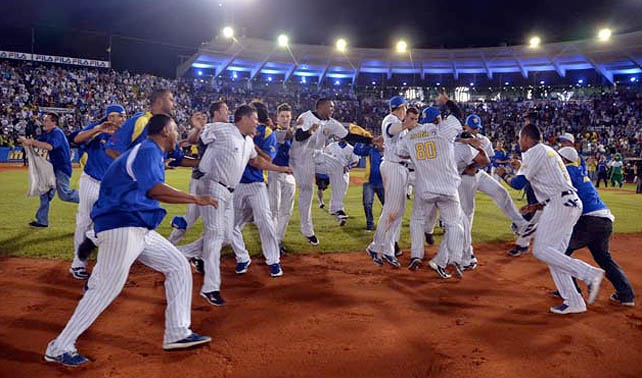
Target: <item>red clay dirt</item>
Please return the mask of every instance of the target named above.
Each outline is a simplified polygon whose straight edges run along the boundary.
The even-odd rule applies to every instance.
[[[482,262],[476,271],[467,272],[463,280],[441,280],[427,267],[418,272],[374,266],[363,252],[284,257],[284,277],[270,279],[266,267],[257,257],[247,276],[234,276],[232,258],[223,259],[223,294],[228,306],[215,309],[197,295],[203,278],[195,274],[192,313],[192,330],[214,337],[212,343],[204,348],[170,353],[161,349],[165,301],[162,275],[135,264],[124,291],[80,339],[77,348],[94,362],[73,370],[42,361],[46,344],[62,329],[82,294],[82,282],[72,279],[67,271],[69,262],[20,258],[0,258],[0,377],[203,377],[425,377],[429,376],[460,377],[642,377],[642,303],[629,310],[609,303],[612,286],[605,280],[598,300],[585,314],[565,316],[551,315],[547,308],[560,302],[547,294],[554,287],[546,266],[529,254],[515,259],[504,254],[509,244],[477,245],[476,253]],[[636,288],[642,291],[642,234],[614,236],[612,252]],[[577,257],[593,262],[586,250],[577,252]],[[431,247],[427,255],[431,256],[437,248]],[[407,264],[408,250],[401,259]]]

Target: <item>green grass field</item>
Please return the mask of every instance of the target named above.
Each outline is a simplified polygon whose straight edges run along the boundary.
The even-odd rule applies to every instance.
[[[73,237],[75,222],[76,205],[62,202],[56,197],[50,206],[50,226],[46,229],[33,229],[26,225],[33,219],[39,203],[38,198],[27,198],[27,170],[0,170],[0,181],[3,191],[0,201],[0,213],[2,217],[0,224],[0,255],[53,258],[70,260],[73,255]],[[302,253],[352,251],[364,250],[374,234],[365,232],[365,217],[363,211],[360,185],[351,185],[346,198],[346,211],[351,217],[346,227],[339,227],[335,218],[329,215],[327,211],[319,209],[315,198],[313,205],[313,220],[321,245],[316,247],[309,245],[299,230],[299,215],[296,205],[287,231],[285,244],[291,252]],[[616,216],[615,233],[642,232],[642,195],[636,195],[634,186],[629,184],[622,190],[601,191],[601,196]],[[514,236],[509,229],[510,221],[502,215],[490,198],[478,193],[473,235],[473,243],[514,240]],[[190,170],[182,168],[167,172],[167,183],[187,191]],[[170,222],[173,216],[184,214],[186,205],[164,205],[168,212],[167,216],[158,231],[166,237],[170,232]],[[260,254],[259,238],[254,225],[249,225],[244,232],[247,247],[252,254]],[[410,247],[408,223],[412,204],[409,200],[402,229],[401,248]],[[200,219],[183,240],[183,243],[195,240],[204,229]],[[519,208],[525,203],[519,192],[510,190]],[[79,169],[75,169],[72,179],[72,187],[76,188],[80,173]],[[381,209],[379,203],[375,200],[374,212],[376,220]],[[364,171],[353,171],[352,177],[363,177]],[[325,201],[329,204],[330,190],[325,191]],[[223,253],[230,251],[226,248]]]

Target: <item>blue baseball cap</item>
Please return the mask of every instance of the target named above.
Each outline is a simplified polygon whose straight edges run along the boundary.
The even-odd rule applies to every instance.
[[[390,99],[389,104],[391,109],[394,109],[407,104],[406,100],[401,96],[395,96]]]
[[[439,109],[433,106],[425,108],[422,112],[422,118],[420,121],[421,124],[429,123],[433,123],[436,119],[441,113]]]
[[[482,128],[481,118],[477,115],[476,114],[472,114],[467,117],[465,121],[466,125],[473,129],[478,129]]]
[[[108,105],[105,111],[105,118],[109,116],[112,112],[113,113],[125,114],[126,112],[124,107],[120,105],[116,104]]]

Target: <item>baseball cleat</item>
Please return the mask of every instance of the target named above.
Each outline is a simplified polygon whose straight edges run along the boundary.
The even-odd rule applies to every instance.
[[[597,275],[587,283],[588,289],[588,294],[587,303],[590,304],[594,303],[597,298],[602,280],[603,280],[605,272],[600,268]]]
[[[28,225],[34,228],[46,228],[49,226],[44,224],[38,223],[37,221],[33,221],[28,224]]]
[[[283,275],[283,272],[279,263],[277,263],[269,265],[270,275],[275,278]]]
[[[190,263],[194,268],[197,273],[204,274],[204,262],[202,259],[198,258],[190,258],[189,261]]]
[[[203,293],[199,294],[204,298],[205,298],[207,302],[214,306],[220,307],[224,305],[225,304],[225,300],[221,297],[220,292],[221,291],[211,291],[213,292]]]
[[[528,249],[528,245],[527,247],[522,247],[515,245],[512,249],[507,252],[508,255],[514,257],[520,256],[521,255],[527,253]]]
[[[431,268],[436,271],[441,278],[446,279],[453,277],[450,275],[452,274],[447,273],[444,268],[441,267],[437,265],[434,261],[430,260],[429,263],[430,268]]]
[[[324,203],[320,203],[319,206],[320,209],[322,209],[326,206],[325,205]]]
[[[315,246],[319,245],[319,241],[315,235],[313,235],[309,237],[306,237],[307,239],[310,244]]]
[[[81,355],[76,352],[67,352],[57,356],[53,356],[45,355],[44,359],[48,362],[55,362],[63,365],[69,367],[77,367],[83,364],[90,362],[89,359]]]
[[[473,260],[471,260],[471,262],[467,265],[462,267],[464,271],[471,270],[475,270],[477,266],[477,261]]]
[[[89,274],[86,269],[85,267],[71,267],[69,270],[70,274],[71,272],[72,277],[78,280],[86,280],[89,278]]]
[[[432,233],[424,233],[425,235],[425,240],[428,245],[434,245],[435,241]]]
[[[403,251],[400,248],[397,242],[395,242],[394,247],[394,255],[395,257],[399,257],[403,255]]]
[[[248,269],[251,264],[251,260],[247,260],[249,261],[237,263],[236,265],[235,272],[237,275],[241,275],[247,273],[248,271]]]
[[[449,264],[452,265],[455,271],[459,278],[463,278],[464,273],[464,270],[459,263],[452,262],[454,263]]]
[[[282,244],[280,244],[279,247],[280,254],[281,256],[289,254],[288,253],[288,249]]]
[[[632,307],[634,307],[634,302],[633,298],[629,299],[624,299],[616,292],[612,294],[609,298],[611,301],[619,304],[623,306]]]
[[[383,260],[390,265],[395,268],[400,268],[401,266],[401,265],[395,256],[391,256],[383,254]]]
[[[549,308],[551,313],[565,315],[567,314],[582,313],[587,311],[585,306],[583,307],[572,307],[564,303],[563,304]]]
[[[416,271],[420,269],[422,265],[422,261],[421,258],[416,257],[412,257],[414,258],[411,258],[408,267],[408,269],[412,271]]]
[[[202,336],[192,332],[192,334],[185,338],[174,342],[168,343],[163,344],[163,350],[172,350],[189,348],[207,343],[211,341],[211,337],[206,336]]]
[[[379,257],[378,253],[375,252],[367,248],[365,251],[376,265],[382,266],[383,264],[383,260]]]

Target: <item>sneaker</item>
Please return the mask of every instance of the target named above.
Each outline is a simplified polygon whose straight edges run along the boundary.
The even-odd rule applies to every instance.
[[[319,245],[319,241],[315,235],[313,235],[309,237],[306,237],[308,241],[311,245],[315,246]]]
[[[379,257],[378,253],[374,252],[368,248],[367,247],[366,252],[375,264],[381,266],[383,265],[383,260]]]
[[[269,265],[269,268],[271,277],[279,277],[283,275],[283,272],[279,263],[277,263]]]
[[[89,359],[81,355],[76,352],[67,352],[57,356],[53,356],[45,355],[44,359],[48,362],[54,362],[70,367],[76,367],[91,361]]]
[[[434,262],[431,259],[429,262],[430,269],[431,268],[436,271],[441,278],[446,279],[453,277],[448,273],[445,270],[445,269],[439,266]]]
[[[200,274],[204,274],[204,262],[202,259],[198,258],[190,258],[189,260],[190,264],[194,267],[195,271]]]
[[[71,273],[72,277],[78,280],[86,280],[90,277],[85,267],[70,267],[69,272]]]
[[[279,251],[281,256],[287,255],[288,253],[288,249],[282,244],[280,244],[279,247]]]
[[[35,228],[46,228],[49,226],[44,224],[38,223],[37,221],[33,221],[28,224],[28,225]]]
[[[408,269],[412,271],[416,271],[420,269],[422,265],[422,261],[421,258],[416,257],[412,257],[414,258],[411,258],[408,267]]]
[[[624,299],[616,292],[610,295],[609,299],[612,301],[618,303],[623,306],[632,307],[634,307],[634,302],[633,298],[629,299]]]
[[[563,304],[549,308],[551,313],[565,315],[567,314],[582,313],[587,311],[585,306],[583,307],[572,307],[564,303]]]
[[[473,260],[471,260],[471,262],[467,265],[462,267],[462,268],[464,271],[471,270],[475,270],[477,266],[477,261]]]
[[[459,278],[463,278],[464,273],[464,270],[460,264],[454,262],[449,265],[452,265],[456,274],[457,274]]]
[[[192,334],[185,338],[174,342],[168,343],[163,344],[163,350],[172,350],[189,348],[207,343],[211,341],[211,337],[206,336],[202,336],[192,332]]]
[[[248,269],[251,264],[251,260],[247,260],[249,261],[237,263],[236,265],[235,272],[237,275],[241,275],[247,273],[248,271]]]
[[[220,292],[221,291],[211,291],[213,292],[203,293],[199,294],[206,299],[211,305],[220,307],[224,305],[225,304],[225,300],[221,297]]]
[[[390,265],[395,268],[400,268],[401,266],[401,265],[395,256],[391,256],[383,254],[383,260]]]
[[[397,242],[395,242],[394,247],[394,253],[395,257],[399,257],[403,255],[403,251],[400,248]]]
[[[521,255],[527,253],[528,249],[528,247],[522,247],[515,245],[512,249],[507,252],[508,255],[514,257],[520,256]]]
[[[346,219],[350,217],[342,210],[340,210],[333,214],[334,215],[340,219]]]
[[[320,203],[319,206],[320,209],[322,209],[326,206],[325,205],[324,203]]]
[[[435,241],[432,233],[424,233],[425,235],[425,240],[428,245],[434,245]]]
[[[588,290],[588,294],[587,303],[590,304],[594,303],[597,298],[598,292],[599,294],[600,285],[604,277],[604,270],[598,269],[599,271],[597,275],[587,283]]]

